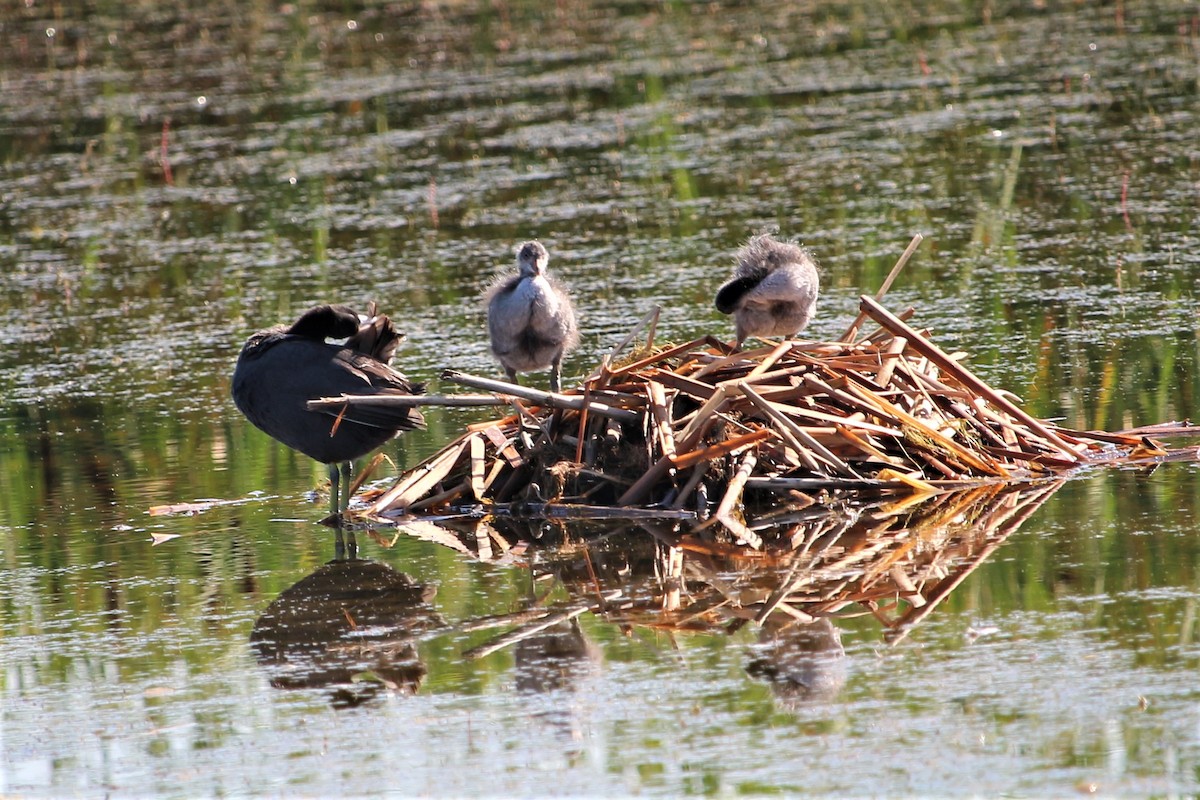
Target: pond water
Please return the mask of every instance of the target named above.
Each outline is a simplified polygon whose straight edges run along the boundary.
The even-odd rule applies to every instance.
[[[1016,392],[1036,416],[1107,430],[1195,417],[1198,389],[1197,285],[1200,263],[1200,11],[1194,3],[644,3],[609,0],[553,3],[26,3],[0,8],[0,759],[0,793],[6,796],[515,795],[1192,795],[1200,793],[1199,480],[1195,463],[1087,471],[1042,498],[919,624],[894,637],[882,617],[843,615],[782,644],[770,626],[715,624],[676,631],[647,618],[588,610],[578,568],[532,549],[486,563],[438,542],[383,529],[358,536],[358,561],[335,561],[334,534],[322,525],[324,468],[268,439],[238,414],[228,395],[231,369],[245,336],[322,301],[380,304],[409,336],[398,359],[409,374],[434,383],[444,367],[493,376],[479,295],[523,239],[541,238],[581,310],[583,341],[564,367],[568,387],[657,303],[664,340],[733,333],[711,302],[742,240],[766,229],[805,242],[820,260],[824,294],[810,336],[837,338],[916,232],[927,238],[888,296],[993,384]],[[431,409],[428,428],[388,445],[382,485],[488,413]],[[646,531],[611,531],[600,576],[646,591]],[[319,598],[345,591],[370,594],[355,636],[320,639],[334,624]],[[496,637],[519,628],[534,596],[563,612],[541,632],[507,644]],[[224,500],[196,514],[150,515],[154,505]]]

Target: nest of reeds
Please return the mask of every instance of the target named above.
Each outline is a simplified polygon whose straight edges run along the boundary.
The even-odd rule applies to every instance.
[[[842,342],[790,340],[739,352],[712,336],[669,347],[654,347],[652,331],[641,350],[617,360],[636,330],[573,392],[557,394],[453,372],[442,378],[492,394],[402,398],[403,402],[454,405],[507,404],[514,412],[500,419],[469,425],[461,436],[404,474],[361,515],[386,522],[406,515],[460,513],[558,517],[670,517],[699,519],[702,526],[720,523],[742,542],[761,547],[761,539],[744,523],[744,506],[812,503],[816,494],[843,490],[925,494],[983,483],[1029,481],[1059,476],[1085,465],[1161,459],[1172,456],[1148,434],[1192,431],[1191,426],[1171,424],[1117,433],[1072,430],[1029,415],[1011,394],[990,387],[963,364],[961,354],[947,353],[905,320],[912,312],[896,315],[864,295],[860,316]],[[314,401],[311,406],[380,401],[342,396]],[[880,327],[864,336],[857,331],[868,319]]]

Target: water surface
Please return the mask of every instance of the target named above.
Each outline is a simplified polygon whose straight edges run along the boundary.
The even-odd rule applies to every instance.
[[[271,604],[335,556],[332,533],[321,525],[323,468],[267,439],[238,415],[227,395],[232,364],[245,336],[320,301],[379,302],[409,335],[400,358],[407,373],[433,381],[445,366],[492,375],[478,295],[525,238],[540,237],[577,298],[585,336],[564,372],[582,376],[649,307],[663,305],[662,338],[733,333],[710,301],[744,238],[771,229],[814,248],[825,288],[811,336],[838,337],[917,231],[927,239],[889,296],[990,381],[1020,394],[1035,415],[1108,430],[1194,416],[1197,397],[1198,11],[1189,3],[984,5],[945,3],[659,4],[567,1],[548,8],[536,3],[175,5],[26,3],[0,11],[0,584],[1,792],[17,795],[650,794],[1170,795],[1200,793],[1200,698],[1195,690],[1199,482],[1194,464],[1086,473],[1061,487],[933,612],[897,643],[871,615],[838,619],[838,675],[818,697],[784,697],[756,666],[763,648],[754,626],[681,635],[588,613],[539,640],[553,658],[525,643],[473,660],[462,655],[498,634],[469,624],[529,606],[533,558],[488,564],[419,538],[359,535],[359,556],[411,585],[401,622],[364,631],[363,653],[389,647],[395,671],[363,668],[339,688],[286,688],[251,640]],[[386,449],[398,467],[415,463],[487,412],[442,411]],[[208,499],[233,501],[193,515],[149,516],[151,506]]]

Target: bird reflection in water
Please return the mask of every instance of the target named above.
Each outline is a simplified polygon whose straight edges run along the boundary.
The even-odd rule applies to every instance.
[[[381,563],[350,558],[330,561],[280,594],[256,621],[249,640],[273,687],[281,689],[325,689],[334,707],[355,707],[387,691],[408,694],[417,692],[427,672],[415,645],[422,634],[441,625],[441,619],[430,603],[437,589]]]
[[[601,657],[596,646],[586,638],[577,619],[571,619],[554,625],[517,643],[514,649],[516,689],[523,693],[546,693],[555,691],[574,690],[585,677],[594,673]]]
[[[588,638],[576,614],[545,625],[557,615],[553,614],[548,618],[534,624],[527,632],[519,633],[513,649],[515,691],[529,699],[526,704],[532,718],[540,721],[565,741],[576,743],[591,742],[586,748],[570,747],[573,757],[595,755],[596,736],[588,733],[587,716],[579,699],[590,696],[587,690],[588,680],[599,675],[602,658],[600,649]],[[529,574],[528,601],[531,610],[539,608],[537,582],[553,579],[557,584],[561,577],[545,573],[538,575],[538,568],[531,567]]]
[[[839,631],[828,618],[820,618],[808,623],[803,623],[784,613],[777,612],[770,615],[759,630],[758,641],[752,647],[753,657],[746,666],[746,673],[769,683],[781,707],[791,709],[813,702],[831,701],[839,694],[846,681],[845,653]]]

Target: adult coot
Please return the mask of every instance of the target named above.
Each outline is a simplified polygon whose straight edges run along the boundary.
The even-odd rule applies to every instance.
[[[290,327],[280,325],[255,333],[247,340],[239,356],[232,379],[232,395],[236,406],[255,426],[282,443],[328,465],[331,482],[331,504],[335,515],[348,505],[351,462],[384,444],[399,432],[426,426],[421,413],[414,407],[384,406],[355,406],[319,411],[307,410],[306,402],[320,397],[344,395],[413,395],[423,390],[388,364],[402,337],[387,316],[374,314],[374,303],[366,320],[344,305],[319,305],[308,310]],[[344,486],[344,501],[339,504],[339,485]]]
[[[550,390],[556,392],[561,391],[561,362],[563,355],[578,343],[578,331],[575,313],[570,297],[561,283],[547,274],[548,252],[540,242],[530,241],[520,247],[517,257],[518,273],[498,278],[485,293],[491,350],[505,370],[510,382],[517,383],[517,372],[528,372],[550,368]]]
[[[720,288],[715,299],[715,305],[721,313],[734,315],[738,348],[750,336],[793,336],[808,324],[814,312],[818,295],[819,281],[815,262],[807,250],[795,244],[776,240],[768,234],[754,236],[737,253],[734,277]]]

